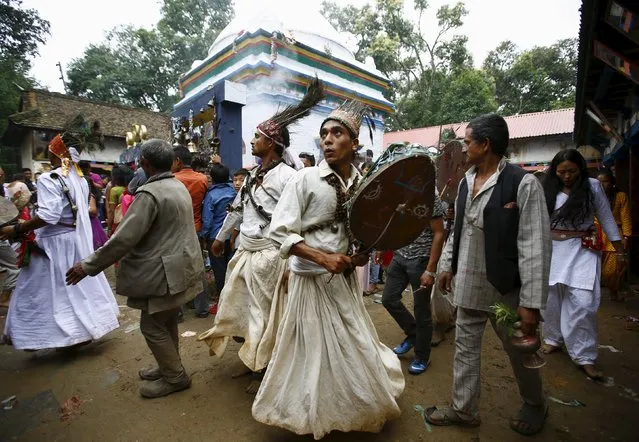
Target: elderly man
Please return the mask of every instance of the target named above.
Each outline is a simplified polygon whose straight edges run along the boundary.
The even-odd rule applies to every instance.
[[[145,185],[140,187],[119,228],[106,245],[67,271],[67,284],[76,284],[86,276],[97,274],[118,260],[122,263],[117,279],[117,292],[128,297],[128,306],[141,310],[140,329],[158,364],[158,368],[140,370],[139,377],[146,381],[140,389],[140,394],[147,398],[161,397],[190,387],[190,379],[183,367],[179,353],[178,316],[181,305],[194,298],[202,289],[203,264],[194,224],[191,198],[185,186],[177,180],[171,172],[174,156],[172,147],[165,141],[153,139],[143,144],[141,152],[141,165],[148,179]]]
[[[517,309],[524,335],[533,335],[537,333],[540,309],[544,307],[547,298],[551,247],[549,218],[543,190],[538,180],[518,167],[507,162],[504,157],[509,139],[508,127],[504,119],[496,114],[487,114],[476,118],[468,124],[465,136],[465,152],[471,167],[460,184],[455,209],[456,219],[453,237],[446,245],[441,262],[440,289],[450,292],[452,277],[456,274],[454,302],[458,307],[456,326],[456,349],[453,366],[453,390],[452,407],[431,407],[426,412],[427,421],[435,425],[480,426],[479,414],[481,347],[487,321],[491,322],[510,360],[523,402],[519,415],[510,422],[513,431],[526,435],[538,433],[543,427],[548,411],[539,370],[527,368],[523,365],[523,355],[512,346],[505,327],[497,325],[491,306],[500,301]]]

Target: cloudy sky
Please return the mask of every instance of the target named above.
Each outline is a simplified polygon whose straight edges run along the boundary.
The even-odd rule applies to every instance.
[[[51,34],[46,45],[40,48],[40,56],[33,61],[32,75],[45,86],[52,90],[63,92],[63,87],[56,63],[61,62],[64,70],[71,60],[80,56],[89,44],[101,42],[106,32],[116,26],[126,24],[150,27],[159,20],[159,0],[110,0],[102,2],[88,2],[84,0],[23,0],[23,7],[37,9],[41,16],[51,22]],[[474,57],[476,65],[480,65],[488,52],[504,40],[511,40],[521,48],[552,44],[556,40],[578,36],[581,0],[464,0],[469,13],[465,20],[465,26],[459,31],[469,36],[469,48]],[[235,0],[236,13],[238,17],[251,17],[256,12],[256,5],[263,6],[292,8],[299,11],[300,23],[304,20],[308,8],[319,9],[322,0]],[[430,0],[430,15],[425,18],[424,28],[428,37],[436,30],[435,11],[441,5],[455,3],[449,0]],[[340,4],[350,3],[360,6],[367,0],[340,0]],[[185,60],[185,65],[189,65],[193,60]],[[312,22],[307,26],[312,29]]]

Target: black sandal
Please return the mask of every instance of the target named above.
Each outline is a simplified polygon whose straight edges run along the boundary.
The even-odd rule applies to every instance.
[[[512,419],[510,422],[511,429],[516,432],[525,436],[531,436],[540,432],[543,428],[549,412],[549,408],[547,404],[543,405],[543,412],[541,411],[542,407],[536,407],[525,403],[520,410],[517,418]]]

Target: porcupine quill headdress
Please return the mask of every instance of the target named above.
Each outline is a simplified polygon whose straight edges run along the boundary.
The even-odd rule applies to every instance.
[[[258,131],[270,139],[283,148],[285,147],[283,136],[283,129],[299,120],[309,115],[311,109],[322,100],[325,98],[325,92],[324,85],[316,76],[311,82],[306,93],[300,102],[295,105],[289,105],[269,119],[261,123],[257,127]]]
[[[51,141],[48,147],[50,152],[62,160],[62,175],[67,177],[72,163],[75,164],[69,149],[74,148],[79,153],[83,150],[90,144],[96,144],[103,147],[103,137],[100,129],[100,125],[97,120],[89,127],[82,115],[77,115],[72,120],[65,124],[63,132],[55,136]],[[75,165],[80,176],[83,175]]]
[[[365,120],[369,129],[370,140],[373,141],[373,131],[376,127],[373,118],[372,110],[366,105],[356,100],[349,100],[330,113],[328,117],[323,121],[322,125],[327,121],[333,120],[338,122],[346,127],[354,138],[359,138],[360,128],[363,120]]]

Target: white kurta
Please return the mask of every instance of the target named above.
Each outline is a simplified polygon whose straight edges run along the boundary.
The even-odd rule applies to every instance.
[[[600,280],[600,253],[581,247],[581,238],[574,238],[563,241],[553,241],[549,294],[546,308],[543,312],[544,322],[543,327],[544,343],[558,347],[565,343],[568,354],[577,365],[593,365],[598,356],[596,315],[600,302],[601,295]],[[596,215],[607,237],[612,241],[620,240],[619,231],[611,211],[610,205],[603,189],[597,179],[589,179],[594,198],[594,211],[578,226],[552,226],[561,230],[587,230],[592,227]],[[555,211],[564,205],[568,199],[568,194],[558,193],[555,205]]]
[[[269,224],[257,211],[246,195],[243,201],[241,190],[232,205],[234,207],[243,206],[243,210],[231,212],[226,218],[216,238],[222,241],[228,239],[234,227],[241,222],[240,227],[239,248],[228,265],[224,287],[220,296],[218,311],[212,328],[200,335],[197,339],[206,341],[212,355],[223,356],[230,337],[237,336],[246,339],[239,352],[239,357],[247,367],[253,371],[263,370],[269,362],[275,342],[276,333],[284,310],[286,295],[283,291],[283,276],[287,267],[287,262],[279,256],[279,252],[268,238]],[[261,205],[268,214],[273,212],[286,184],[297,171],[284,164],[280,164],[266,174],[260,187],[252,190],[256,204]],[[253,178],[256,171],[251,171]]]
[[[92,233],[88,206],[89,190],[85,179],[72,170],[68,177],[64,178],[59,168],[54,171],[60,175],[69,188],[71,197],[77,206],[77,228],[61,226],[57,223],[72,224],[73,216],[70,205],[62,190],[61,184],[48,173],[42,174],[37,183],[38,191],[38,205],[37,216],[50,224],[36,231],[36,243],[46,252],[47,258],[33,252],[29,266],[21,270],[11,302],[4,332],[11,338],[15,348],[32,350],[65,347],[99,338],[118,327],[119,308],[104,274],[86,278],[74,286],[66,286],[65,277],[67,270],[93,252]]]
[[[285,428],[298,434],[312,434],[317,440],[334,430],[379,432],[386,421],[401,415],[396,399],[404,390],[404,380],[399,359],[392,351],[380,342],[373,324],[365,308],[356,275],[331,275],[314,263],[292,256],[288,303],[278,333],[273,357],[252,408],[253,417],[260,422]],[[328,252],[345,253],[349,243],[342,224],[335,234],[330,228],[304,233],[306,228],[333,218],[337,202],[335,190],[323,179],[333,172],[324,160],[317,167],[303,169],[288,184],[275,212],[271,226],[271,237],[280,247],[282,256],[288,256],[291,247],[301,241],[312,247]],[[353,168],[348,183],[342,183],[345,189],[351,186],[358,172]]]

